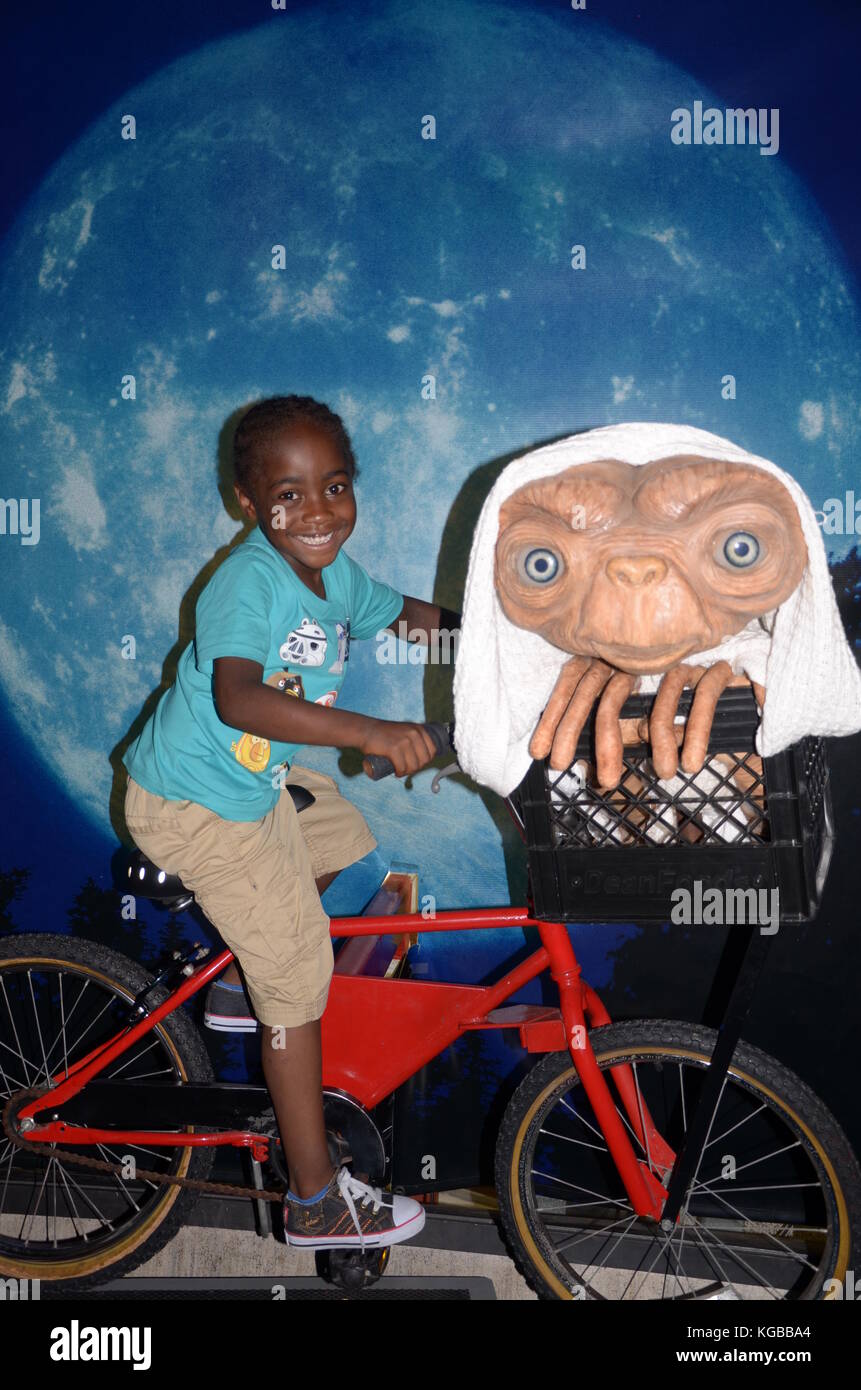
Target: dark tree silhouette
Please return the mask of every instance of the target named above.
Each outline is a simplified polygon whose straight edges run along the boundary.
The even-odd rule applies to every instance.
[[[830,566],[838,607],[851,644],[857,646],[861,633],[861,553],[857,544],[844,558]]]
[[[11,905],[22,896],[27,885],[31,871],[27,868],[18,867],[6,870],[0,870],[0,932],[13,932],[17,927],[10,912]]]
[[[69,926],[75,935],[98,943],[119,951],[144,964],[150,964],[146,957],[146,924],[139,919],[125,919],[122,914],[122,894],[114,889],[103,889],[89,876],[74,899],[68,913]]]

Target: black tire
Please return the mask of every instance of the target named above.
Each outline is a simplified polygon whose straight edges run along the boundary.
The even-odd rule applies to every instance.
[[[78,1290],[99,1285],[128,1273],[163,1248],[187,1220],[198,1194],[172,1185],[158,1186],[142,1179],[125,1179],[15,1150],[0,1134],[0,1274]],[[20,1087],[45,1084],[45,1072],[61,1077],[66,1066],[117,1031],[128,1011],[127,1005],[153,978],[138,964],[102,945],[64,935],[22,934],[0,939],[0,1110]],[[110,1078],[112,1064],[126,1080],[164,1075],[165,1084],[213,1081],[212,1066],[198,1030],[180,1006],[147,1035],[130,1051],[105,1068],[104,1079]],[[205,1148],[141,1150],[136,1166],[205,1180],[212,1165],[212,1152]],[[60,1021],[64,1047],[72,1046],[65,1058],[56,1053],[58,1035],[48,1031]],[[116,1161],[118,1154],[83,1145],[79,1152]],[[168,992],[161,987],[147,997],[150,1008],[163,1001]],[[71,1035],[73,1026],[83,1033],[76,1045]],[[36,1238],[44,1220],[45,1239]],[[134,1145],[124,1144],[123,1153],[134,1152]],[[61,1236],[59,1221],[70,1234]],[[57,1199],[66,1209],[58,1214]]]
[[[719,1147],[709,1154],[706,1148],[683,1207],[683,1222],[668,1235],[657,1222],[635,1217],[568,1052],[547,1054],[524,1078],[506,1108],[496,1146],[496,1182],[503,1232],[516,1264],[539,1298],[570,1300],[637,1297],[637,1279],[643,1296],[651,1298],[761,1297],[810,1300],[845,1296],[841,1285],[861,1250],[861,1168],[839,1124],[810,1088],[777,1060],[743,1042],[738,1043],[710,1133]],[[629,1021],[593,1029],[588,1036],[600,1069],[629,1061],[658,1130],[676,1149],[686,1126],[685,1087],[688,1109],[717,1042],[715,1031],[675,1021]],[[651,1160],[634,1138],[612,1082],[607,1082],[640,1160]],[[727,1164],[726,1148],[740,1149],[743,1162]],[[765,1183],[767,1161],[775,1165],[780,1181]],[[767,1214],[768,1220],[747,1219],[745,1209]],[[696,1271],[686,1274],[679,1255]],[[786,1221],[772,1219],[786,1209]]]

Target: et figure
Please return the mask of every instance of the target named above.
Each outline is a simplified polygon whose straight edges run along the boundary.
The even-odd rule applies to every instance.
[[[861,729],[861,672],[845,637],[836,605],[822,539],[810,501],[790,473],[719,436],[688,426],[636,422],[587,431],[532,451],[508,464],[486,499],[474,536],[464,598],[462,630],[454,683],[455,743],[460,764],[473,778],[506,796],[520,783],[532,759],[547,758],[554,771],[570,768],[581,731],[595,702],[596,785],[613,789],[623,773],[623,742],[648,741],[657,778],[669,781],[680,768],[689,776],[702,772],[717,700],[729,683],[751,683],[761,712],[756,751],[769,757],[806,735],[843,735]],[[621,728],[620,711],[629,694],[657,691],[650,718],[631,730]],[[683,688],[696,692],[684,730],[675,721]]]

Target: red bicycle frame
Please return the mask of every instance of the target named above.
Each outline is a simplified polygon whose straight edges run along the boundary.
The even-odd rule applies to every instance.
[[[446,910],[429,919],[419,915],[331,918],[331,936],[338,938],[506,928],[536,928],[542,945],[494,985],[480,986],[334,973],[322,1022],[323,1086],[342,1089],[370,1110],[465,1031],[517,1027],[523,1047],[531,1053],[568,1050],[636,1215],[659,1218],[666,1195],[665,1182],[677,1156],[657,1131],[627,1062],[609,1067],[630,1127],[649,1160],[638,1159],[589,1041],[589,1030],[612,1022],[598,995],[584,979],[565,925],[532,920],[524,908]],[[54,1077],[53,1090],[21,1108],[19,1119],[33,1122],[25,1133],[29,1142],[92,1144],[123,1141],[156,1147],[229,1146],[250,1148],[256,1158],[265,1158],[269,1139],[251,1131],[229,1131],[208,1135],[155,1131],[110,1130],[66,1125],[59,1117],[42,1124],[34,1118],[40,1111],[57,1109],[163,1019],[222,972],[234,957],[227,949],[203,965],[148,1014]],[[536,1005],[503,1005],[505,1000],[548,968],[559,989],[560,1008]]]

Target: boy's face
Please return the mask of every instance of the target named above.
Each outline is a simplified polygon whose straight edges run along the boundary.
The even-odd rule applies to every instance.
[[[297,421],[286,427],[266,446],[249,493],[236,484],[234,490],[244,514],[259,525],[266,537],[310,588],[320,589],[320,570],[331,564],[355,527],[356,507],[351,475],[333,438],[325,431],[311,422]]]

